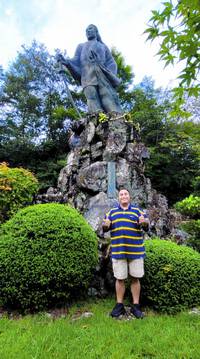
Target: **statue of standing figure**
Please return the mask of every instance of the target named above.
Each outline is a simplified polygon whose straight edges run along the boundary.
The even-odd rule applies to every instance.
[[[121,113],[122,111],[121,107],[120,107],[118,95],[115,88],[120,84],[121,80],[117,76],[117,65],[109,49],[102,41],[96,26],[91,24],[86,28],[86,34],[88,41],[78,45],[73,58],[64,59],[62,55],[58,59],[70,72],[74,79],[78,80],[82,87],[87,100],[88,109],[89,113],[96,113],[100,112],[111,113],[109,112]]]

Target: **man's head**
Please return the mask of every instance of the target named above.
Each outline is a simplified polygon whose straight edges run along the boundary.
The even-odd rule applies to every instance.
[[[119,198],[119,202],[121,206],[125,206],[125,207],[129,205],[131,200],[130,199],[130,194],[128,190],[124,188],[120,189],[118,197]]]
[[[95,25],[91,24],[86,28],[86,35],[88,40],[98,39],[96,40],[102,42],[101,38],[99,34],[98,29]]]

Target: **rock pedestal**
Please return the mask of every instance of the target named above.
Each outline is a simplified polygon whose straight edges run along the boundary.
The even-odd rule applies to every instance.
[[[90,288],[90,293],[99,293],[104,296],[106,281],[113,285],[113,278],[110,271],[104,270],[109,263],[105,256],[105,252],[107,249],[109,234],[103,235],[101,226],[104,215],[117,201],[117,193],[120,188],[124,187],[128,189],[132,199],[132,203],[136,203],[147,210],[150,220],[150,230],[148,236],[155,235],[161,237],[165,237],[171,229],[170,222],[171,218],[168,208],[167,199],[152,188],[150,179],[145,177],[145,162],[149,157],[149,153],[146,147],[139,139],[133,124],[126,122],[124,116],[114,116],[108,121],[99,124],[98,116],[89,117],[76,122],[75,121],[69,142],[71,149],[67,157],[66,165],[61,171],[59,175],[57,188],[50,188],[45,195],[39,197],[37,202],[54,202],[69,203],[80,211],[99,236],[99,264],[95,279],[96,284]],[[111,197],[108,192],[108,179],[112,174],[108,173],[108,163],[112,163],[115,169],[114,177],[116,188],[111,189],[114,191]]]
[[[167,234],[169,226],[169,220],[168,205],[165,197],[152,188],[150,179],[146,178],[144,170],[145,166],[145,161],[150,157],[147,149],[143,143],[139,141],[138,134],[134,128],[133,124],[126,122],[123,116],[116,116],[107,121],[102,123],[98,123],[98,117],[89,117],[76,122],[70,138],[70,146],[71,150],[67,157],[66,165],[61,171],[59,175],[57,188],[51,188],[46,192],[48,193],[38,200],[44,202],[54,201],[70,203],[82,213],[100,237],[102,236],[101,225],[103,216],[108,210],[112,206],[117,202],[117,193],[120,187],[125,187],[131,192],[132,203],[136,203],[147,210],[151,221],[151,232],[161,237]],[[115,164],[116,190],[112,198],[109,198],[108,191],[108,163],[112,161]]]

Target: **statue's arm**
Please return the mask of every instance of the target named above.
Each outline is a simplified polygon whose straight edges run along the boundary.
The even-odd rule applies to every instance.
[[[77,47],[73,58],[69,59],[70,63],[71,63],[80,68],[81,67],[80,60],[81,53],[83,45],[84,44],[79,44]]]
[[[70,59],[70,58],[65,59],[62,55],[59,55],[58,61],[59,61],[68,69],[75,80],[77,80],[80,84],[81,80],[81,70],[80,57],[82,49],[82,44],[79,44],[76,49],[74,57]]]
[[[69,64],[73,64],[73,65],[81,67],[80,66],[80,58],[82,46],[82,44],[79,44],[76,49],[75,54],[73,58],[64,58],[63,55],[59,54],[57,57],[57,60],[61,62],[64,66],[68,67]]]
[[[110,51],[106,45],[105,61],[105,64],[106,68],[110,70],[113,74],[117,74],[117,65]]]

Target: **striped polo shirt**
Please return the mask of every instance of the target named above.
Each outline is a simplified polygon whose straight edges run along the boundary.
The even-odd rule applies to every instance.
[[[111,221],[110,234],[111,232],[111,254],[112,258],[119,259],[136,259],[141,257],[145,257],[145,251],[143,237],[143,233],[138,222],[140,216],[142,215],[145,217],[147,217],[145,213],[135,205],[130,204],[127,210],[122,209],[119,204],[117,207],[111,209],[105,216]]]

